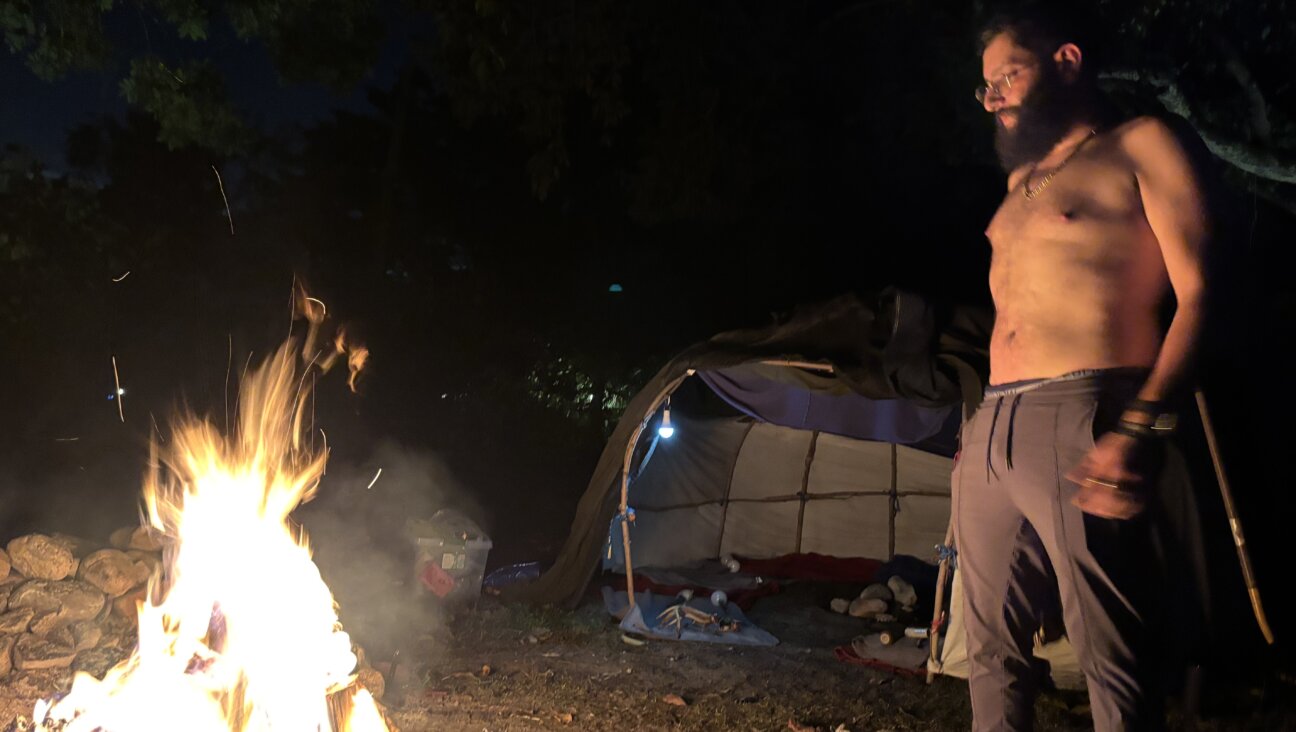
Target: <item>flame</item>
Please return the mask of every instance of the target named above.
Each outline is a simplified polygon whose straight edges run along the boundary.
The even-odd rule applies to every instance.
[[[164,451],[154,443],[144,489],[147,521],[165,537],[164,562],[149,581],[146,599],[139,607],[139,643],[131,657],[99,679],[79,673],[68,695],[51,705],[41,703],[36,711],[38,729],[111,732],[321,730],[380,732],[388,729],[372,695],[355,685],[357,660],[349,636],[342,630],[333,598],[313,561],[305,532],[289,518],[293,509],[314,497],[328,454],[313,451],[302,441],[303,388],[308,369],[297,369],[295,344],[288,342],[241,382],[239,417],[232,434],[222,434],[212,422],[188,414],[179,419]],[[310,316],[312,334],[320,324]]]

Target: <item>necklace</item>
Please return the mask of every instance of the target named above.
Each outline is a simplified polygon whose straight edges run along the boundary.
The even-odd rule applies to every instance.
[[[1066,167],[1088,141],[1096,136],[1096,129],[1091,128],[1085,138],[1081,140],[1063,160],[1059,165],[1042,177],[1034,187],[1030,186],[1030,179],[1035,173],[1038,163],[1033,164],[1023,180],[1023,195],[1028,201],[1033,200],[1048,186],[1052,179]]]

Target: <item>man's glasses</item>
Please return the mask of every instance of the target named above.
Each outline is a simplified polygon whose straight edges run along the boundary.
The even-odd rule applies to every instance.
[[[991,95],[998,96],[1002,96],[1003,92],[1012,88],[1013,78],[1020,73],[1021,69],[1015,69],[1002,75],[997,81],[989,82],[976,88],[975,93],[975,97],[978,103],[984,105],[986,99]]]

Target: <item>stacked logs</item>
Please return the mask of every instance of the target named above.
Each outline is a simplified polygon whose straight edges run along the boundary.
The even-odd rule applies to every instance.
[[[80,538],[59,534],[30,534],[13,539],[0,552],[0,682],[21,696],[45,696],[68,689],[74,673],[81,670],[98,677],[129,656],[137,640],[138,605],[144,598],[149,577],[161,561],[161,544],[156,534],[144,527],[126,527],[111,534],[108,548]]]

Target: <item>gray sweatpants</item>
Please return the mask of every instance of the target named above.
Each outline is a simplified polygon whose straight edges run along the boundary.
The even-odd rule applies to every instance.
[[[1146,515],[1122,522],[1086,515],[1070,502],[1079,487],[1063,477],[1093,446],[1095,437],[1111,427],[1142,382],[1147,371],[1123,369],[1083,372],[1047,380],[991,387],[979,409],[963,427],[960,455],[953,474],[955,540],[963,586],[974,730],[1031,730],[1039,669],[1032,655],[1033,636],[1060,602],[1065,627],[1087,681],[1096,731],[1159,729],[1164,723],[1147,629],[1153,596],[1151,533]]]

